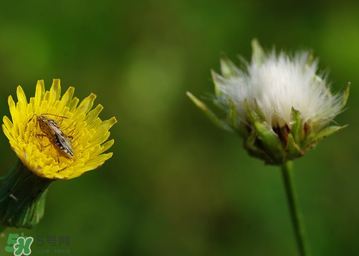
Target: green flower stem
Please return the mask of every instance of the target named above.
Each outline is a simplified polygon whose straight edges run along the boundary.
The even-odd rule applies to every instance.
[[[293,224],[294,229],[299,251],[299,256],[310,256],[310,248],[306,233],[306,231],[303,216],[299,206],[299,203],[294,182],[293,165],[292,161],[288,161],[282,164],[282,171],[288,203],[289,205],[291,217]]]
[[[0,222],[3,227],[31,228],[38,224],[44,214],[45,200],[48,186],[51,184],[52,180],[43,178],[30,171],[19,161],[18,165],[6,175],[0,178]]]

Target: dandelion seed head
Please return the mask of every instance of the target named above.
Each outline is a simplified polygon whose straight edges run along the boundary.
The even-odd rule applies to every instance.
[[[246,123],[247,119],[247,112],[244,103],[246,99],[250,108],[255,109],[255,101],[256,101],[264,116],[267,123],[273,127],[286,125],[291,128],[292,122],[292,117],[291,112],[293,108],[299,111],[301,116],[302,121],[316,129],[324,126],[340,113],[342,108],[343,95],[332,95],[331,91],[324,73],[318,73],[318,63],[317,59],[309,63],[310,53],[307,51],[298,52],[291,56],[283,52],[277,53],[273,50],[272,52],[264,54],[263,62],[259,63],[253,58],[251,62],[246,64],[245,71],[233,66],[235,72],[230,76],[225,77],[221,75],[216,75],[220,90],[222,94],[219,99],[224,102],[228,102],[228,98],[235,104],[240,120]]]

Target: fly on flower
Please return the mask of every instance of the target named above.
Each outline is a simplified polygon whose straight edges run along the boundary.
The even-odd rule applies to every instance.
[[[44,114],[38,115],[34,114],[34,116],[28,121],[30,122],[36,115],[36,120],[43,134],[37,134],[34,136],[41,137],[47,137],[50,143],[46,146],[43,146],[42,142],[40,142],[41,146],[45,147],[50,146],[54,146],[60,155],[67,158],[71,158],[74,157],[74,154],[71,141],[68,139],[74,137],[65,135],[60,126],[55,120],[50,118],[46,117],[46,115],[51,115],[56,116],[62,118],[66,118],[68,117],[53,115],[55,114]]]

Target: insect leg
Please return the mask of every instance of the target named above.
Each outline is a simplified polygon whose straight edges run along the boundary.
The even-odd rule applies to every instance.
[[[62,169],[57,171],[57,173],[59,173],[66,169],[66,167]]]
[[[68,137],[70,138],[70,137],[72,138],[75,137],[71,135],[69,136],[69,134],[73,134],[75,130],[75,128],[73,129],[68,133],[67,134]]]
[[[39,138],[39,137],[43,137],[41,138],[46,137],[48,137],[44,134],[36,134],[35,136],[37,139],[42,148],[43,148],[47,147],[51,145],[51,141],[49,144],[45,146],[44,146]]]

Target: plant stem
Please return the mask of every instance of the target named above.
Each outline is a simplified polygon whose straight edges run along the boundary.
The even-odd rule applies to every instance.
[[[310,249],[307,237],[306,232],[305,226],[302,213],[300,209],[298,198],[296,191],[294,180],[293,168],[293,164],[290,160],[282,164],[282,171],[285,188],[291,216],[292,220],[300,256],[310,256]]]

